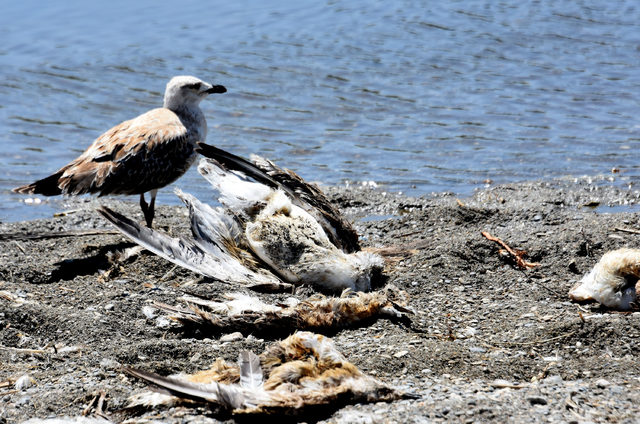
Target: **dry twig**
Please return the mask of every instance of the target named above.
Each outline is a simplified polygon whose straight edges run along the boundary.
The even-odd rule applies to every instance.
[[[106,396],[106,392],[102,390],[99,393],[95,394],[89,403],[83,411],[81,416],[85,416],[89,415],[92,409],[96,409],[95,410],[94,414],[103,418],[107,418],[105,413],[103,409],[104,407],[104,403]]]
[[[489,240],[497,243],[504,248],[504,250],[510,254],[513,258],[518,266],[523,269],[533,268],[539,265],[539,263],[534,263],[526,261],[523,257],[526,255],[526,251],[519,250],[515,250],[508,246],[505,242],[498,238],[493,236],[487,232],[481,232],[482,235]]]
[[[628,233],[635,234],[640,234],[640,230],[630,229],[618,227],[615,227],[614,230],[616,231]]]

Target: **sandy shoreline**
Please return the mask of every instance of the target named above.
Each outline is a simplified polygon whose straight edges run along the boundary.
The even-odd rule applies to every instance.
[[[418,395],[420,399],[381,404],[349,406],[320,418],[332,422],[534,421],[543,422],[637,422],[640,410],[640,312],[622,314],[603,310],[594,305],[579,306],[568,301],[567,291],[609,249],[640,246],[640,235],[626,230],[640,230],[638,213],[606,213],[640,204],[640,193],[611,185],[605,178],[579,178],[496,186],[479,191],[471,197],[458,199],[448,194],[417,199],[360,187],[326,189],[339,207],[356,224],[364,245],[376,247],[399,245],[417,250],[413,257],[400,261],[389,274],[389,282],[408,292],[411,306],[417,311],[411,329],[382,319],[367,327],[341,331],[333,337],[339,349],[361,369],[388,383]],[[149,253],[115,266],[108,261],[109,252],[131,246],[92,210],[99,202],[141,220],[137,204],[105,199],[69,202],[74,213],[45,220],[0,224],[0,422],[18,422],[34,417],[79,416],[100,390],[106,393],[106,412],[113,421],[149,422],[153,417],[171,422],[217,422],[216,417],[178,408],[145,412],[122,410],[129,395],[145,386],[120,372],[120,365],[135,366],[164,374],[205,369],[218,355],[233,360],[242,348],[260,352],[269,341],[246,333],[240,341],[222,342],[205,334],[186,334],[168,325],[162,314],[149,318],[140,309],[154,301],[176,304],[183,293],[222,294],[231,288],[178,268]],[[528,259],[541,265],[525,272],[498,254],[498,246],[480,235],[483,230],[530,254]],[[175,234],[188,231],[184,208],[159,205],[155,224]],[[23,390],[16,390],[13,381],[27,373],[35,383]],[[278,295],[262,295],[272,300]]]

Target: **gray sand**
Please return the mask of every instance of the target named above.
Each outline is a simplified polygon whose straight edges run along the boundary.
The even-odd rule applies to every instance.
[[[640,193],[613,186],[606,178],[579,178],[491,187],[462,200],[446,193],[418,199],[360,187],[326,189],[334,201],[356,224],[365,246],[415,248],[416,254],[399,262],[389,274],[389,281],[409,293],[412,307],[417,311],[411,328],[382,319],[367,327],[341,331],[333,337],[342,353],[364,371],[420,398],[391,403],[348,406],[315,418],[329,422],[437,422],[441,421],[640,422],[640,312],[624,313],[611,312],[594,305],[576,305],[567,298],[568,290],[607,250],[638,246],[640,234],[619,230],[640,228],[638,213],[609,213],[623,209],[637,210]],[[161,373],[191,372],[205,368],[218,356],[233,361],[242,348],[261,352],[269,342],[265,335],[245,335],[240,341],[225,342],[202,332],[184,333],[161,314],[146,316],[141,308],[155,301],[177,304],[176,298],[185,292],[213,296],[233,289],[221,283],[208,281],[147,252],[118,265],[109,263],[109,253],[132,246],[94,212],[97,200],[68,201],[72,214],[45,220],[0,225],[0,422],[19,422],[29,418],[79,416],[100,390],[106,393],[105,411],[112,421],[217,422],[216,417],[203,411],[177,408],[148,411],[123,410],[128,396],[146,386],[121,372],[120,366],[132,366]],[[540,266],[523,272],[510,259],[499,254],[497,245],[480,235],[485,230],[517,249],[527,250],[529,260]],[[154,224],[175,234],[187,231],[184,208],[159,206]],[[137,204],[100,199],[119,211],[142,220]],[[12,382],[26,373],[34,380],[19,391]],[[84,235],[52,237],[82,230]],[[275,300],[280,295],[260,295],[265,299]],[[309,289],[301,289],[299,296],[309,295]]]

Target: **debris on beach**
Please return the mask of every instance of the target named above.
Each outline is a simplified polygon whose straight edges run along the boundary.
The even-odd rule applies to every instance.
[[[534,263],[526,261],[524,258],[527,254],[527,252],[522,250],[514,250],[509,246],[502,240],[498,238],[493,236],[487,232],[481,232],[482,236],[491,241],[494,241],[504,248],[499,250],[499,253],[509,257],[514,261],[518,267],[522,269],[526,269],[533,268],[539,265],[539,263]]]
[[[165,377],[150,372],[129,368],[124,371],[161,389],[161,393],[147,391],[131,395],[128,408],[150,408],[160,406],[195,406],[206,404],[222,412],[234,414],[255,414],[284,415],[326,414],[347,404],[359,403],[386,402],[411,397],[362,372],[339,352],[330,338],[309,332],[297,332],[284,340],[274,343],[259,356],[249,351],[241,351],[237,365],[218,358],[209,369],[192,375],[180,375]]]
[[[289,334],[296,330],[314,331],[325,334],[344,328],[355,327],[383,318],[407,322],[412,311],[407,307],[408,294],[389,284],[384,290],[369,293],[346,291],[339,297],[327,297],[318,293],[303,301],[291,297],[278,304],[266,304],[256,297],[240,293],[228,293],[225,300],[219,302],[190,296],[179,298],[189,306],[189,309],[156,303],[155,306],[170,313],[172,318],[190,327],[197,326],[204,331],[214,333],[231,333],[235,332],[274,335]]]
[[[591,271],[577,284],[569,291],[569,297],[576,302],[596,301],[606,307],[621,310],[639,309],[638,300],[638,294],[640,290],[640,249],[623,248],[605,253]]]

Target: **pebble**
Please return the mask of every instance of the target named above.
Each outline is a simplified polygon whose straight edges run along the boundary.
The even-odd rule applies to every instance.
[[[394,354],[394,357],[399,358],[400,358],[407,355],[409,352],[405,350],[401,350],[403,351],[399,351]]]
[[[36,382],[35,381],[30,375],[26,374],[24,375],[23,375],[17,379],[14,385],[16,390],[21,391],[33,386]]]
[[[220,341],[223,342],[230,342],[242,340],[245,337],[239,332],[235,332],[233,333],[227,334],[221,337],[220,336]]]
[[[548,401],[543,397],[539,396],[530,396],[526,398],[530,403],[532,405],[547,405]]]
[[[62,347],[58,347],[57,349],[57,353],[63,355],[68,354],[75,353],[81,350],[81,346],[64,346]]]
[[[20,398],[15,402],[15,405],[19,407],[20,406],[28,404],[31,402],[31,396],[24,396]]]
[[[121,364],[117,361],[111,358],[104,358],[99,362],[100,367],[107,369],[116,369],[120,368]]]
[[[111,303],[104,305],[104,309],[107,311],[110,311],[114,309],[115,307],[115,305]]]
[[[595,384],[596,384],[597,387],[602,388],[607,388],[611,383],[607,380],[603,378],[596,380]]]
[[[141,310],[144,316],[148,319],[154,319],[156,315],[156,308],[153,307],[148,305],[146,305],[142,307]]]
[[[163,329],[165,328],[169,328],[171,324],[171,322],[168,318],[164,317],[158,317],[155,322],[156,327]]]
[[[562,383],[563,382],[563,378],[559,375],[554,375],[546,377],[544,380],[541,381],[545,384],[552,385],[558,385]]]

